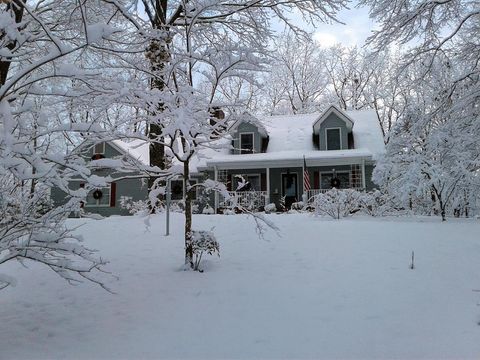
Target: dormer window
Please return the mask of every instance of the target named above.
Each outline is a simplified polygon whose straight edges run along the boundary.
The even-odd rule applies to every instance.
[[[341,129],[339,128],[326,128],[325,130],[326,144],[326,150],[338,150],[342,149],[341,136]]]
[[[243,154],[250,154],[254,152],[254,134],[252,133],[241,133],[240,136],[240,153]]]
[[[93,160],[97,160],[105,158],[104,154],[105,152],[105,142],[100,143],[96,144],[92,147],[93,154],[91,158]]]
[[[94,145],[93,150],[93,154],[105,154],[105,142],[101,142]]]

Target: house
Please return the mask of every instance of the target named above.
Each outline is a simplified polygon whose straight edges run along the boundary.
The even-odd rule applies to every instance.
[[[343,111],[335,106],[331,106],[322,113],[275,116],[256,118],[248,114],[231,124],[227,131],[231,137],[231,146],[219,150],[205,149],[191,162],[191,170],[193,181],[209,178],[225,183],[232,196],[243,203],[255,202],[257,208],[272,202],[278,204],[283,196],[287,206],[293,202],[308,199],[317,194],[328,190],[334,187],[342,189],[349,188],[368,191],[374,188],[371,178],[376,159],[384,150],[383,138],[376,112],[372,110],[352,111]],[[120,196],[127,196],[135,200],[147,199],[147,180],[141,177],[130,176],[126,178],[118,174],[111,174],[112,179],[119,179],[112,182],[108,188],[99,189],[103,195],[90,193],[84,208],[103,215],[128,213],[119,206]],[[118,139],[108,143],[83,145],[89,156],[103,156],[108,157],[128,156],[140,162],[149,164],[148,145],[137,140],[128,143]],[[181,180],[172,182],[172,200],[181,200],[183,196],[183,186]],[[217,210],[227,205],[218,193],[206,200]],[[60,194],[53,194],[53,199],[58,201]]]

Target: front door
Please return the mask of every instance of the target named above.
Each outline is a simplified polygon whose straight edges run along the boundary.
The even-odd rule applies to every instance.
[[[290,208],[292,203],[297,201],[298,197],[297,175],[298,174],[295,173],[291,174],[282,174],[282,196],[285,196],[285,205],[288,210]]]

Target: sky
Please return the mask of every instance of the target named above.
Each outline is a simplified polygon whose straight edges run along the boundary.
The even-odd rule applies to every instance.
[[[337,24],[320,24],[314,31],[314,38],[321,47],[328,47],[340,43],[346,46],[363,46],[365,41],[375,27],[375,23],[369,18],[368,9],[366,6],[361,8],[352,8],[348,10],[342,10],[338,15],[339,20],[345,23],[345,25],[336,23]]]
[[[329,24],[319,23],[314,26],[307,24],[303,21],[300,14],[293,14],[289,17],[296,25],[309,32],[313,33],[313,37],[321,47],[329,47],[339,43],[345,46],[352,46],[356,45],[360,47],[364,45],[365,41],[375,27],[375,22],[369,18],[368,7],[354,7],[353,1],[349,8],[339,12],[337,18],[345,24],[337,23]],[[280,32],[283,30],[283,25],[278,24],[275,28]]]

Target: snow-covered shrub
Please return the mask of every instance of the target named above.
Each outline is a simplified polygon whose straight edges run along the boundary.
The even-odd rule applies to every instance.
[[[205,206],[202,212],[202,214],[213,215],[214,213],[214,209],[210,206],[207,203],[207,206]]]
[[[299,210],[297,211],[303,210],[304,206],[304,202],[302,201],[298,201],[300,202],[296,202],[292,203],[291,208],[293,210]]]
[[[172,212],[176,212],[180,213],[184,212],[185,208],[185,203],[183,200],[179,200],[177,201],[172,201],[170,205],[170,211]],[[193,212],[193,209],[192,210]]]
[[[279,201],[279,210],[283,212],[285,212],[287,210],[286,207],[286,196],[282,196]]]
[[[120,196],[120,207],[127,210],[131,215],[149,213],[151,210],[149,204],[151,202],[143,200],[133,201],[133,198],[128,196]],[[155,213],[163,212],[164,208],[161,202],[157,202],[155,209],[154,208]]]
[[[328,215],[335,219],[339,219],[350,215],[360,210],[359,200],[361,193],[355,190],[350,189],[338,190],[334,188],[324,193],[321,193],[315,196],[313,200],[313,205],[316,213],[322,215]]]
[[[276,212],[277,209],[275,203],[272,203],[268,204],[264,207],[265,213],[269,213]]]
[[[235,215],[236,213],[234,209],[231,209],[227,208],[223,210],[223,214],[226,215]]]
[[[194,256],[194,263],[193,270],[200,271],[199,267],[203,254],[206,253],[210,255],[216,254],[220,257],[219,250],[219,244],[214,235],[212,231],[206,231],[202,230],[198,231],[193,229],[191,239],[191,244],[192,252]]]
[[[359,197],[359,203],[362,212],[371,216],[382,216],[391,215],[399,212],[398,208],[394,204],[392,200],[388,195],[383,193],[378,190],[375,190],[371,192],[361,193]]]

